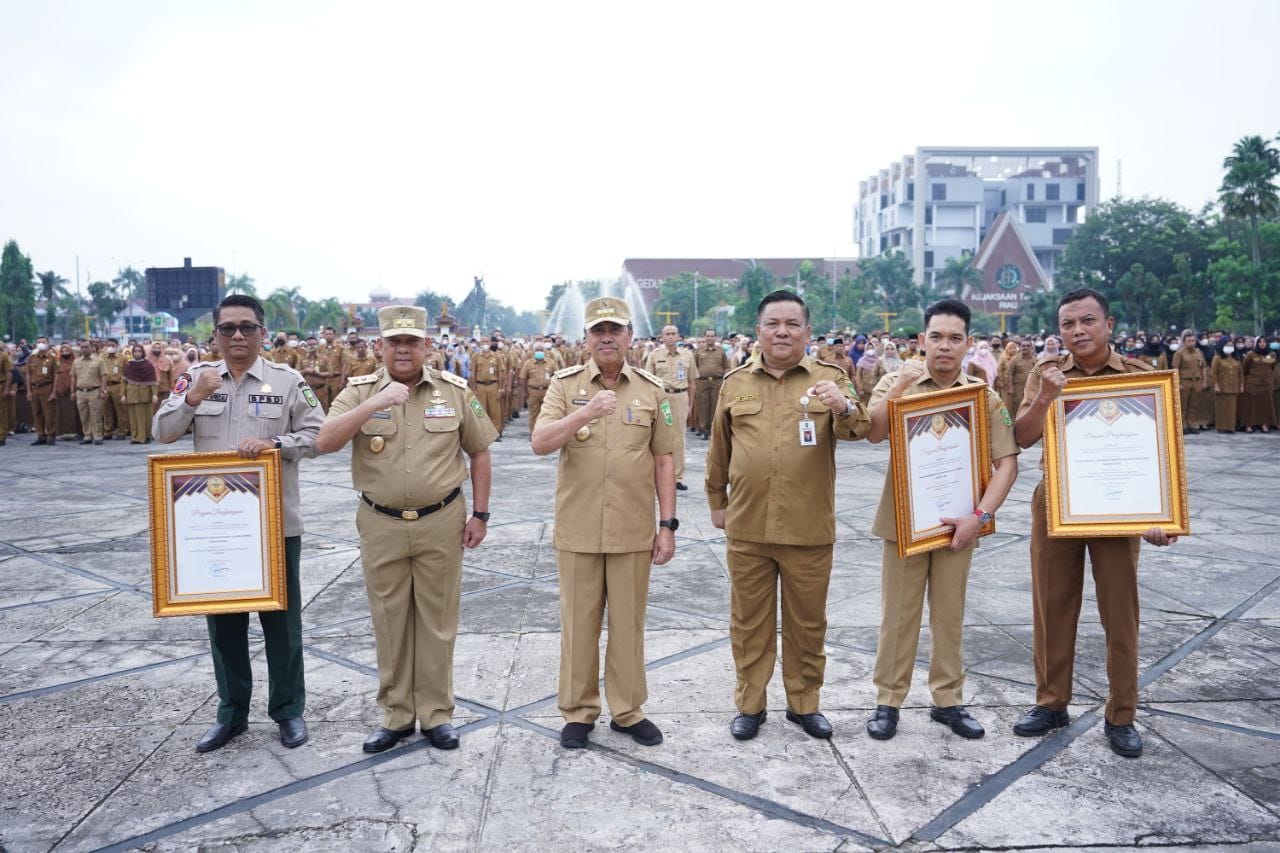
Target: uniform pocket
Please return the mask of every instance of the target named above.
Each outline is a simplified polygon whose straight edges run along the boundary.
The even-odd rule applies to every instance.
[[[630,420],[624,420],[622,425],[624,446],[630,449],[641,449],[649,443],[652,433],[653,413],[647,410],[631,410],[629,414]]]
[[[738,417],[749,416],[759,414],[762,410],[762,401],[758,399],[752,400],[736,401],[729,406],[729,413],[731,417]]]

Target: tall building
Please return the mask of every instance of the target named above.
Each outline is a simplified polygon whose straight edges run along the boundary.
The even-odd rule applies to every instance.
[[[911,260],[917,282],[933,284],[949,260],[967,253],[986,256],[979,267],[985,277],[981,291],[995,295],[985,301],[1016,311],[1012,304],[1035,289],[1052,287],[1062,253],[1073,231],[1097,205],[1099,199],[1098,148],[922,148],[859,183],[859,198],[854,210],[853,237],[864,259],[899,250]],[[1000,254],[1017,254],[1019,262],[992,264],[989,259]],[[1008,242],[1004,252],[990,242]],[[978,306],[992,312],[991,304]]]
[[[212,311],[225,295],[226,285],[224,268],[218,267],[193,267],[190,258],[185,258],[183,267],[167,268],[146,268],[147,297],[146,308],[152,312],[164,312],[174,317],[183,325],[190,325],[203,315]]]

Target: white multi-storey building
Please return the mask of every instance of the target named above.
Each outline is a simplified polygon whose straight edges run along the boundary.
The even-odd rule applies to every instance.
[[[1060,256],[1074,229],[1099,202],[1098,148],[922,148],[859,183],[859,198],[854,210],[854,239],[864,259],[899,250],[911,260],[917,282],[931,284],[949,260],[967,252],[975,255],[1001,212],[1006,212],[1032,250],[1049,286],[1060,263]]]

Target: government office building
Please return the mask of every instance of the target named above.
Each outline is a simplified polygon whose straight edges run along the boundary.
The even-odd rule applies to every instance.
[[[983,273],[986,296],[966,289],[965,300],[984,311],[1013,313],[1036,290],[1051,288],[1070,234],[1099,203],[1098,148],[969,148],[921,147],[859,183],[858,201],[854,209],[853,237],[862,258],[872,258],[893,251],[903,252],[911,262],[917,283],[933,285],[949,259],[972,253],[975,266]]]

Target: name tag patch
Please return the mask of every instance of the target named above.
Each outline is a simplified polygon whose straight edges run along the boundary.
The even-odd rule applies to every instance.
[[[424,415],[426,419],[439,418],[447,418],[456,417],[457,411],[452,407],[439,405],[430,407],[425,409]]]
[[[388,411],[377,411],[372,414],[370,418],[377,419],[392,419],[392,414]]]
[[[589,403],[588,399],[582,398],[584,399],[574,399],[571,401],[573,405],[585,405]]]
[[[225,393],[215,393],[209,395],[207,399],[214,402],[227,402],[229,396]]]
[[[283,397],[279,395],[250,394],[248,398],[249,403],[256,404],[283,405]]]

